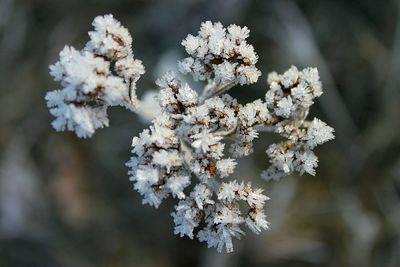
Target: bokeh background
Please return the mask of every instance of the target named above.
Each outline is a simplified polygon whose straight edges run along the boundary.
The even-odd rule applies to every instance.
[[[271,266],[275,267],[292,266],[400,266],[400,58],[400,3],[395,0],[340,0],[312,1],[266,0],[262,1],[240,0],[170,0],[166,1],[102,0],[0,0],[0,267],[35,267],[72,266],[76,267],[181,266]],[[270,134],[261,135],[253,155],[241,161],[234,178],[252,181],[256,186],[262,186],[271,198],[266,208],[272,229],[258,236],[251,233],[235,243],[235,253],[227,254],[208,250],[205,244],[174,236],[170,214],[175,201],[168,200],[158,209],[142,205],[140,196],[132,189],[124,163],[129,159],[131,139],[148,124],[137,116],[121,108],[111,109],[111,127],[100,130],[90,140],[80,140],[70,133],[56,133],[50,126],[51,118],[45,106],[44,94],[58,86],[48,75],[48,65],[56,61],[65,43],[81,49],[88,39],[87,34],[94,16],[111,13],[130,30],[134,38],[133,49],[136,57],[144,61],[147,72],[139,81],[139,94],[155,89],[154,80],[166,69],[175,68],[176,60],[184,56],[181,40],[189,33],[196,33],[202,20],[210,20],[249,26],[251,30],[250,40],[261,58],[257,66],[264,73],[256,86],[235,87],[231,92],[242,104],[265,95],[267,73],[273,70],[281,72],[293,64],[299,67],[314,66],[319,68],[325,93],[312,108],[312,116],[318,116],[336,129],[337,139],[317,148],[320,164],[316,176],[287,177],[278,182],[263,182],[258,175],[269,165],[264,149],[277,137]]]

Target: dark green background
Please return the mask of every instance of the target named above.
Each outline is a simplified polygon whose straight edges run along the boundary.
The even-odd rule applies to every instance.
[[[400,59],[400,6],[398,1],[346,0],[307,1],[171,0],[167,1],[45,0],[0,0],[0,266],[10,267],[53,266],[84,267],[163,266],[363,266],[400,266],[400,107],[399,103]],[[202,20],[210,20],[249,26],[251,32],[250,40],[260,57],[258,67],[264,73],[255,86],[233,88],[231,92],[242,104],[262,96],[266,93],[266,74],[274,69],[281,72],[294,64],[299,67],[316,66],[320,71],[325,93],[312,108],[310,116],[317,116],[335,128],[337,139],[315,149],[320,161],[316,176],[288,177],[278,182],[266,183],[259,178],[259,173],[269,165],[264,149],[278,137],[270,134],[261,134],[253,155],[241,161],[234,178],[241,180],[251,180],[256,186],[262,186],[270,197],[266,210],[272,228],[259,236],[250,233],[240,241],[235,241],[235,252],[227,255],[206,249],[206,244],[174,236],[171,213],[175,200],[166,200],[158,210],[142,205],[140,196],[132,189],[124,163],[129,159],[131,139],[147,125],[136,116],[121,108],[113,108],[110,113],[112,127],[100,130],[90,140],[80,140],[70,133],[57,133],[50,128],[51,117],[45,107],[44,94],[59,86],[48,76],[48,66],[57,60],[59,52],[66,43],[81,49],[88,39],[87,34],[94,16],[111,13],[129,29],[134,38],[133,49],[136,57],[143,60],[147,73],[138,81],[139,95],[155,86],[154,81],[162,71],[172,66],[185,54],[180,42],[189,33],[196,33]]]

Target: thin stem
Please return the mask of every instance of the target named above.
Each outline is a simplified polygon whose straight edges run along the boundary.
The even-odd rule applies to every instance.
[[[234,82],[230,82],[225,84],[221,84],[221,82],[220,82],[216,85],[214,81],[213,82],[206,85],[200,98],[200,103],[202,103],[207,99],[213,96],[216,96],[221,94],[227,91],[237,84]]]

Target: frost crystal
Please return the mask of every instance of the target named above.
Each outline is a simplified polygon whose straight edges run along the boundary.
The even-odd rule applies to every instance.
[[[110,15],[96,17],[93,23],[94,31],[89,32],[90,40],[84,49],[79,51],[72,47],[66,46],[60,53],[60,60],[50,67],[50,73],[56,81],[60,82],[62,89],[50,92],[46,95],[47,105],[50,109],[50,113],[56,118],[51,125],[58,131],[74,131],[78,137],[91,137],[96,129],[108,126],[109,122],[107,115],[107,109],[111,106],[123,106],[132,110],[137,109],[138,102],[136,95],[136,82],[145,71],[141,61],[135,59],[131,49],[132,39],[127,29],[122,26]]]
[[[249,30],[246,26],[242,28],[236,25],[231,25],[225,29],[220,22],[214,23],[207,21],[202,24],[197,36],[189,35],[181,42],[189,56],[178,63],[181,73],[191,73],[195,81],[200,80],[205,80],[209,81],[210,85],[207,89],[207,95],[211,95],[217,93],[219,94],[238,84],[242,85],[256,83],[261,73],[254,65],[257,63],[258,57],[252,45],[247,44],[246,40],[249,36]]]
[[[89,32],[90,40],[82,51],[78,51],[71,47],[66,47],[60,52],[60,61],[50,67],[50,74],[61,83],[63,89],[50,92],[45,96],[51,113],[57,118],[52,122],[55,130],[74,130],[79,137],[90,137],[97,129],[108,125],[107,107],[121,105],[146,117],[154,115],[151,125],[132,140],[132,157],[127,163],[133,187],[143,196],[143,203],[157,208],[169,195],[179,200],[171,214],[175,225],[174,233],[182,237],[196,238],[219,251],[233,252],[233,239],[244,235],[244,226],[257,234],[269,227],[264,210],[265,203],[269,198],[262,194],[263,189],[253,189],[251,184],[228,179],[234,173],[238,158],[253,153],[253,143],[261,131],[275,132],[284,138],[282,142],[270,145],[266,152],[270,159],[270,165],[261,175],[266,180],[277,179],[295,172],[315,175],[318,159],[313,150],[317,146],[334,138],[333,129],[317,118],[306,121],[309,110],[315,99],[323,93],[317,69],[311,68],[300,70],[293,66],[282,74],[273,72],[268,75],[269,88],[264,98],[242,105],[225,92],[234,86],[255,83],[261,74],[255,66],[258,59],[253,47],[246,42],[250,32],[248,28],[231,25],[226,28],[220,23],[203,22],[197,36],[188,35],[182,43],[189,56],[178,63],[181,72],[190,73],[195,81],[207,81],[201,96],[186,83],[180,81],[174,72],[167,72],[155,82],[160,89],[156,97],[146,97],[142,103],[136,98],[135,83],[144,72],[142,62],[134,59],[131,48],[132,39],[128,31],[110,15],[96,17],[93,23],[94,31]],[[145,110],[153,99],[157,101],[159,107],[151,111]]]

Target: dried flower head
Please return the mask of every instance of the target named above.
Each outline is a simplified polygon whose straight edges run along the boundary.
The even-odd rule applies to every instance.
[[[195,81],[200,80],[207,80],[210,86],[207,89],[207,94],[210,95],[217,93],[219,94],[238,84],[242,85],[256,83],[261,73],[255,66],[258,60],[258,57],[252,45],[248,44],[246,40],[249,36],[250,30],[246,27],[242,28],[236,25],[231,25],[225,29],[220,22],[214,23],[207,21],[202,23],[197,36],[189,35],[181,42],[189,56],[178,63],[179,68],[182,73],[191,73]]]
[[[52,124],[57,131],[74,131],[78,137],[91,137],[96,129],[108,126],[109,122],[107,115],[107,109],[111,106],[122,106],[134,110],[138,105],[136,94],[136,82],[145,71],[141,61],[134,58],[131,48],[132,39],[127,29],[122,26],[112,15],[96,17],[93,23],[94,31],[89,32],[90,40],[83,50],[79,51],[72,47],[66,46],[60,53],[60,60],[50,67],[50,73],[56,81],[60,82],[62,89],[49,92],[46,96],[47,104],[52,115],[56,117]]]
[[[143,196],[143,203],[158,207],[169,195],[179,200],[171,214],[175,225],[174,233],[182,237],[196,238],[221,252],[224,248],[228,253],[233,251],[233,237],[239,238],[246,233],[241,228],[246,227],[257,234],[269,227],[264,210],[264,205],[269,198],[262,194],[263,190],[252,188],[251,184],[228,179],[234,173],[237,163],[236,158],[246,156],[253,152],[253,144],[260,131],[274,132],[286,139],[282,142],[270,145],[266,152],[270,159],[270,166],[261,174],[265,180],[276,179],[294,172],[314,174],[318,159],[312,150],[317,146],[334,138],[333,129],[317,118],[307,122],[307,116],[315,98],[323,93],[317,69],[311,68],[300,70],[293,66],[281,75],[273,72],[268,75],[269,88],[264,98],[243,105],[225,92],[234,86],[255,83],[262,73],[255,67],[258,57],[246,40],[249,36],[248,28],[234,25],[224,28],[221,23],[207,22],[203,22],[197,36],[188,35],[182,43],[189,56],[178,63],[181,72],[192,74],[195,81],[202,80],[208,82],[200,96],[186,83],[180,80],[174,72],[169,71],[156,81],[160,90],[157,95],[159,113],[149,127],[132,140],[132,157],[127,163],[130,178],[136,190]],[[149,112],[138,109],[140,103],[135,94],[135,83],[144,72],[141,62],[134,59],[131,49],[132,39],[126,29],[110,15],[95,18],[93,25],[96,29],[89,33],[91,39],[81,52],[67,46],[60,54],[60,61],[50,67],[52,76],[61,83],[63,89],[49,92],[46,97],[50,111],[56,118],[52,125],[58,130],[71,129],[80,137],[90,137],[96,129],[108,125],[107,110],[109,106],[121,105],[148,116]],[[228,139],[233,141],[227,149]]]

